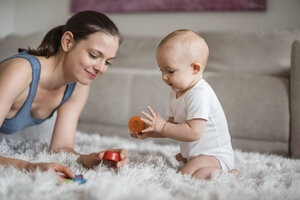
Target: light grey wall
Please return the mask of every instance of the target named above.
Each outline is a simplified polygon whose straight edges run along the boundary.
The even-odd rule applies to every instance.
[[[300,0],[268,0],[267,11],[263,12],[192,12],[170,13],[146,13],[124,14],[107,14],[117,25],[122,33],[126,35],[164,35],[178,28],[188,28],[196,31],[199,30],[244,30],[269,29],[292,28],[300,28]],[[26,34],[38,31],[46,31],[53,27],[64,23],[71,15],[69,8],[70,0],[0,0],[0,37],[3,37],[10,33]]]
[[[16,0],[0,0],[0,37],[4,36],[10,33],[14,32],[15,14]]]

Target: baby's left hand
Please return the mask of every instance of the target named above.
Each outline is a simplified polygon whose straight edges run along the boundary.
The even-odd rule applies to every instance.
[[[166,122],[159,114],[159,113],[153,111],[151,107],[149,106],[147,107],[151,115],[150,115],[142,110],[142,114],[148,119],[141,118],[141,120],[147,124],[147,128],[143,130],[142,129],[142,133],[152,132],[161,133],[162,133],[163,128]]]

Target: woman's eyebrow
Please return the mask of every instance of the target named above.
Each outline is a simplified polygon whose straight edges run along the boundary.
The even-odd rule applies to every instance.
[[[91,48],[88,49],[91,51],[96,51],[99,55],[100,57],[104,57],[104,55],[102,51],[97,49]],[[108,58],[109,60],[112,59],[116,59],[116,56]]]

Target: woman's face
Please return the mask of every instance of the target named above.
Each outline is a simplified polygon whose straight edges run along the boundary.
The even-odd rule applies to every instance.
[[[116,56],[119,45],[119,40],[118,36],[113,36],[109,34],[100,32],[95,32],[97,33],[90,34],[87,38],[76,43],[72,47],[67,53],[66,62],[68,77],[85,85],[90,83],[94,79],[106,72],[109,66]]]

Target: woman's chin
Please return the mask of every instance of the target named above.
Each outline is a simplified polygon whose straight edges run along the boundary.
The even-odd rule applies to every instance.
[[[82,81],[76,81],[83,85],[88,85],[93,81],[89,80],[86,80]]]

